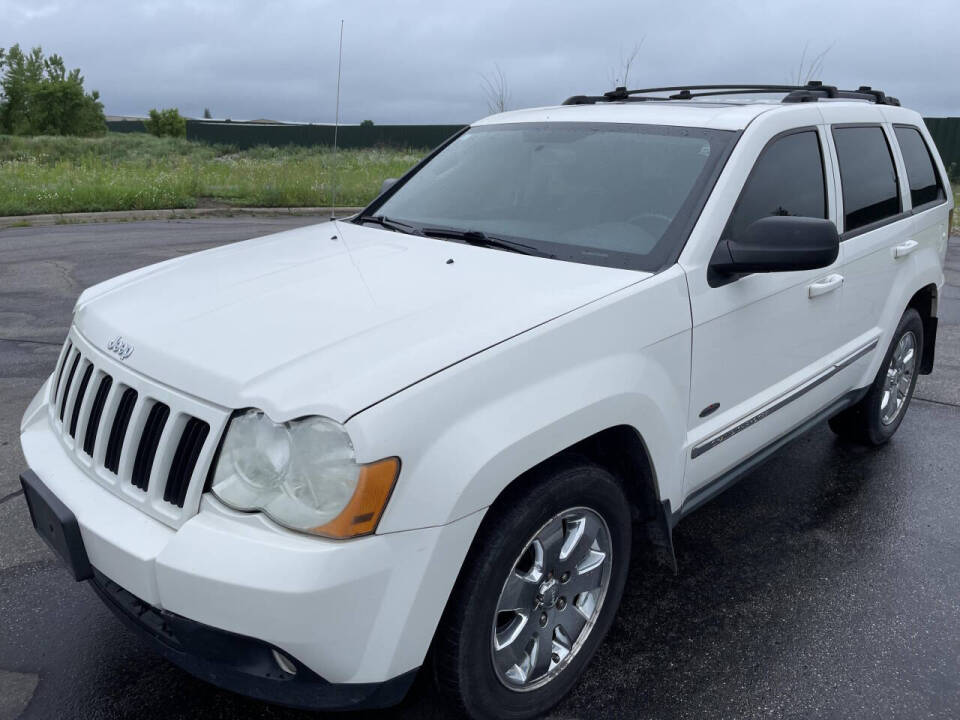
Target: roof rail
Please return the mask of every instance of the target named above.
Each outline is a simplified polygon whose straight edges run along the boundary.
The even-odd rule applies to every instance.
[[[834,86],[824,84],[819,81],[810,81],[804,85],[734,84],[671,86],[630,90],[625,87],[618,87],[599,96],[576,95],[567,99],[561,104],[566,105],[593,104],[603,102],[629,102],[652,101],[689,100],[706,97],[745,94],[784,93],[782,103],[813,102],[823,99],[857,99],[881,104],[899,106],[900,101],[868,86],[862,86],[855,90],[841,90]],[[673,93],[668,95],[650,95],[653,93]]]

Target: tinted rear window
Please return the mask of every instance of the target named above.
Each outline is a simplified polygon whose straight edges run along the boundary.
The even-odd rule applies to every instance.
[[[816,131],[811,130],[791,134],[772,141],[759,157],[728,223],[724,237],[735,238],[741,235],[748,225],[765,216],[780,215],[826,218],[826,201],[823,164],[819,141]]]
[[[844,231],[854,230],[899,214],[901,210],[894,163],[882,127],[839,127],[832,129],[837,152],[841,176],[844,213]]]
[[[942,202],[946,196],[933,162],[930,152],[919,131],[915,128],[898,126],[894,130],[905,163],[912,205],[915,208],[931,203]]]

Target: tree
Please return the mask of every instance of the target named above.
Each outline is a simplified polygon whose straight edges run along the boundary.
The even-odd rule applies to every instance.
[[[204,108],[203,114],[203,118],[206,119],[212,119],[212,115],[210,109],[208,108]]]
[[[808,84],[812,80],[819,79],[823,70],[825,57],[832,48],[832,44],[828,46],[822,51],[808,60],[807,55],[809,47],[809,41],[804,46],[800,59],[798,67],[788,75],[788,80],[789,84],[799,86]]]
[[[186,119],[181,116],[177,108],[173,108],[161,110],[153,109],[149,110],[149,117],[144,122],[145,127],[148,132],[158,137],[168,136],[173,137],[186,137]]]
[[[3,73],[0,79],[0,132],[24,135],[46,134],[51,135],[100,135],[106,131],[105,119],[98,92],[84,93],[83,79],[78,68],[67,72],[63,58],[55,54],[45,58],[40,47],[33,48],[29,54],[23,52],[17,44],[6,51],[0,48],[0,69]]]
[[[482,89],[486,99],[489,112],[493,113],[497,113],[506,111],[510,102],[510,93],[507,79],[505,74],[498,64],[495,64],[493,72],[489,75],[482,75]]]
[[[367,119],[368,120],[364,120],[360,123],[360,127],[373,127],[375,123],[371,120]]]
[[[630,71],[639,54],[645,39],[645,35],[639,42],[635,44],[629,53],[625,54],[621,48],[619,65],[610,71],[610,78],[611,84],[615,87],[628,87]]]

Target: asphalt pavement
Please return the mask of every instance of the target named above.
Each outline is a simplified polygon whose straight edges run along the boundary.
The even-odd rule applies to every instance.
[[[674,532],[680,574],[676,576],[644,556],[636,558],[617,620],[582,682],[554,713],[554,718],[959,718],[960,709],[960,239],[952,239],[934,375],[921,378],[916,397],[892,443],[873,451],[840,443],[823,424],[784,449],[730,490],[683,521]],[[162,660],[114,618],[86,584],[75,583],[33,531],[17,478],[24,465],[17,436],[21,413],[56,361],[76,296],[85,287],[125,271],[185,253],[314,222],[323,218],[284,217],[167,221],[6,229],[0,232],[0,718],[315,718],[319,716],[266,705],[208,686]],[[426,681],[419,680],[405,703],[377,718],[440,718],[449,714]]]

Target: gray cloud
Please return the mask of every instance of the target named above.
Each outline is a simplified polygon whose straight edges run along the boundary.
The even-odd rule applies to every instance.
[[[47,52],[60,52],[70,67],[82,67],[89,88],[99,89],[109,114],[144,114],[152,107],[175,107],[194,117],[210,106],[215,116],[328,122],[333,120],[339,19],[346,20],[341,118],[348,122],[467,122],[488,113],[480,79],[498,63],[509,80],[513,107],[553,104],[572,94],[606,90],[621,55],[645,39],[630,75],[631,86],[720,82],[785,82],[796,70],[805,46],[809,56],[828,48],[821,79],[849,88],[866,83],[885,90],[926,115],[960,115],[960,43],[955,42],[960,10],[956,0],[927,0],[923,2],[811,0],[689,0],[670,3],[555,0],[551,2],[490,0],[470,5],[432,0],[326,2],[241,0],[230,2],[163,0],[149,2],[0,0],[0,47],[42,45]]]

